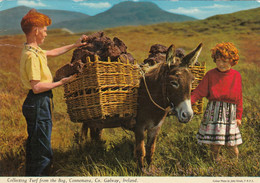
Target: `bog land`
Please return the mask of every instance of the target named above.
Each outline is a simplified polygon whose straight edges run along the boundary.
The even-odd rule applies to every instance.
[[[233,42],[239,50],[240,59],[239,64],[233,67],[242,74],[244,105],[244,110],[241,129],[243,144],[239,146],[240,157],[238,162],[228,159],[228,153],[224,147],[222,151],[223,161],[217,165],[210,161],[208,146],[198,145],[195,137],[198,130],[202,115],[195,116],[192,121],[187,124],[180,124],[174,116],[167,117],[159,135],[153,164],[156,169],[154,176],[260,176],[259,164],[260,150],[260,100],[260,76],[259,72],[260,54],[260,29],[259,8],[249,11],[244,11],[228,15],[215,16],[208,19],[179,23],[164,23],[155,25],[118,27],[104,30],[105,34],[112,38],[116,36],[126,44],[129,51],[139,63],[148,57],[150,46],[154,44],[162,44],[168,46],[173,43],[178,48],[182,48],[188,52],[202,42],[204,46],[199,58],[199,62],[206,62],[207,70],[212,69],[215,65],[210,56],[210,49],[220,42]],[[54,153],[54,161],[51,176],[142,176],[143,174],[138,171],[136,161],[134,157],[134,132],[125,132],[122,128],[105,129],[103,137],[107,143],[100,145],[87,140],[82,141],[80,137],[81,129],[81,124],[71,122],[66,111],[66,105],[63,96],[63,87],[53,89],[55,107],[53,118],[52,146]],[[21,111],[22,104],[26,96],[26,92],[21,83],[19,75],[19,61],[22,48],[25,39],[24,35],[0,36],[0,176],[23,176],[25,168],[25,141],[27,137],[26,122]],[[70,34],[62,30],[49,30],[45,43],[40,46],[44,49],[50,49],[72,43],[82,34]],[[64,55],[56,58],[49,58],[49,66],[53,75],[57,69],[69,62],[72,56],[72,51]],[[87,36],[94,32],[86,32]]]

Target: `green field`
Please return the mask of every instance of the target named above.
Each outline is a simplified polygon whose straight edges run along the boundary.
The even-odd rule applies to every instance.
[[[140,64],[149,54],[150,45],[161,44],[168,46],[173,43],[177,47],[185,49],[187,53],[197,46],[201,41],[204,46],[198,61],[206,62],[207,70],[214,68],[215,64],[210,57],[210,49],[220,42],[233,42],[239,50],[240,61],[234,68],[242,74],[244,110],[241,129],[243,144],[239,146],[240,154],[239,162],[235,162],[227,158],[227,151],[223,147],[222,154],[225,160],[219,164],[215,164],[209,160],[209,147],[197,144],[196,137],[202,115],[197,115],[187,124],[180,124],[173,115],[166,120],[159,135],[153,165],[157,168],[153,176],[260,176],[260,169],[259,165],[260,157],[260,119],[260,84],[260,27],[259,8],[248,12],[241,12],[236,14],[217,16],[207,20],[181,23],[166,23],[148,26],[132,26],[107,29],[103,32],[110,38],[117,37],[127,45],[129,51]],[[129,131],[125,132],[122,128],[105,129],[103,136],[107,143],[101,145],[80,138],[81,124],[75,124],[71,122],[66,111],[66,106],[63,96],[63,87],[53,89],[55,108],[53,118],[52,146],[54,153],[54,162],[51,176],[140,176],[145,175],[138,171],[133,152],[134,148],[134,133]],[[27,137],[26,122],[21,111],[22,104],[26,96],[26,92],[21,85],[19,74],[19,62],[22,46],[25,41],[24,35],[0,36],[0,170],[0,176],[23,176],[25,168],[25,141]],[[50,49],[75,42],[80,35],[71,35],[60,30],[51,30],[41,48]],[[56,58],[49,58],[49,66],[53,74],[58,68],[71,61],[72,51],[64,55]],[[86,35],[93,34],[87,31]]]

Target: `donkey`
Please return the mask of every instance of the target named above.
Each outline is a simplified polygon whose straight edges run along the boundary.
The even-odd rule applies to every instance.
[[[140,82],[140,86],[138,90],[138,108],[134,130],[135,136],[135,155],[138,161],[139,166],[144,172],[144,158],[146,157],[147,164],[150,166],[155,151],[156,141],[158,135],[161,127],[169,111],[174,111],[180,123],[186,123],[190,121],[193,115],[193,112],[190,99],[191,93],[191,85],[194,78],[190,71],[188,70],[188,66],[195,63],[202,49],[202,42],[198,47],[178,61],[175,57],[175,48],[173,44],[168,48],[165,62],[159,63],[151,67],[143,76]],[[144,142],[146,129],[147,131],[147,140],[146,149]]]

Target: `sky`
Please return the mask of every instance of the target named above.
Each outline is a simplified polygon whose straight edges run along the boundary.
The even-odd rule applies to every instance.
[[[158,5],[162,9],[169,12],[178,14],[187,15],[199,19],[204,19],[211,16],[218,14],[223,14],[232,13],[237,11],[250,9],[260,7],[260,0],[229,1],[227,0],[202,0],[200,1],[194,0],[148,0],[128,0],[137,2],[146,1],[152,2]],[[0,11],[18,6],[26,6],[37,9],[52,9],[73,11],[80,12],[92,16],[105,11],[109,9],[114,5],[127,0],[0,0]]]

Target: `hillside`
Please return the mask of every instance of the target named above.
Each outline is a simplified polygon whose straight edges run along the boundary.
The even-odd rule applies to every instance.
[[[230,30],[234,28],[240,30],[246,29],[250,29],[255,32],[259,32],[260,30],[260,8],[256,8],[254,9],[239,11],[234,13],[222,15],[218,15],[210,17],[202,21],[202,22],[206,24],[208,22],[211,27],[217,27],[217,28],[225,30],[230,29]]]
[[[200,34],[209,35],[217,33],[220,34],[226,33],[227,34],[231,34],[236,32],[240,34],[245,34],[260,33],[260,8],[254,8],[256,9],[244,10],[229,14],[219,15],[213,16],[208,18],[204,20],[199,20],[180,23],[164,23],[157,25],[151,25],[149,29],[155,29],[162,33],[165,32],[170,31],[177,35],[184,35],[187,37],[189,37],[197,34],[199,36]]]
[[[73,31],[74,32],[80,32],[92,30],[99,30],[107,28],[122,26],[129,25],[145,25],[158,23],[163,22],[174,22],[191,21],[196,19],[188,16],[180,15],[167,12],[161,9],[153,3],[149,2],[132,2],[128,1],[126,2],[122,2],[113,6],[112,8],[106,11],[95,16],[90,17],[87,19],[79,19],[75,21],[67,21],[56,24],[52,27],[58,28],[62,28],[64,27]]]
[[[1,11],[0,12],[0,35],[13,34],[17,34],[22,33],[20,26],[20,22],[22,18],[31,8],[24,6],[19,6],[17,7]],[[38,11],[47,15],[52,19],[52,25],[49,27],[51,28],[53,24],[65,21],[66,20],[74,20],[80,18],[86,18],[90,16],[82,13],[68,11],[56,10],[45,10],[39,9]]]
[[[38,10],[41,12],[51,17],[53,22],[49,29],[65,28],[74,32],[82,32],[92,30],[98,30],[106,28],[129,25],[142,25],[153,24],[161,22],[178,22],[191,20],[195,20],[194,18],[182,15],[175,14],[164,11],[157,6],[153,3],[147,2],[123,2],[113,6],[112,8],[106,11],[95,16],[89,16],[81,13],[65,11],[57,10]],[[2,11],[0,11],[0,35],[23,33],[20,29],[20,23],[21,19],[31,8],[23,6],[17,7]]]

